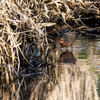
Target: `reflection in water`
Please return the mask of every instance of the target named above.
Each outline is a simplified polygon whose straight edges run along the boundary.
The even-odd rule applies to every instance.
[[[60,62],[67,63],[71,63],[75,64],[76,60],[74,57],[73,53],[68,51],[67,49],[67,51],[62,53],[60,56]]]
[[[14,82],[10,84],[11,85],[7,87],[4,83],[0,85],[0,100],[99,100],[98,91],[97,93],[97,75],[100,76],[99,73],[97,73],[95,68],[96,66],[100,66],[100,50],[98,49],[100,46],[100,42],[98,41],[91,41],[87,39],[88,40],[81,39],[83,40],[76,40],[73,45],[74,45],[73,52],[67,51],[63,51],[58,47],[55,49],[50,51],[47,58],[47,62],[53,63],[53,65],[49,66],[44,68],[49,77],[49,78],[45,75],[37,75],[29,77],[25,77],[18,79]],[[59,56],[62,63],[58,62],[59,60]],[[74,63],[76,64],[68,64],[68,62]],[[75,62],[76,60],[77,58],[77,62]],[[100,90],[100,89],[98,89],[99,92]],[[68,59],[69,57],[70,61]],[[96,74],[94,74],[95,72],[96,72]]]

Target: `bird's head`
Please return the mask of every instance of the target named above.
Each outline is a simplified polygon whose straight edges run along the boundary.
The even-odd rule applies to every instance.
[[[60,38],[59,42],[60,40],[60,43],[64,43],[64,42],[63,38]]]

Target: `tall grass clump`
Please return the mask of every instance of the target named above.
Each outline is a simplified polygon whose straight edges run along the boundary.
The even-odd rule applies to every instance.
[[[9,80],[13,80],[14,76],[18,76],[19,71],[25,67],[22,63],[21,61],[25,60],[23,61],[25,62],[27,67],[29,66],[34,67],[30,62],[31,59],[38,56],[40,57],[40,52],[41,48],[45,45],[48,45],[48,40],[47,36],[46,27],[48,27],[56,25],[56,23],[60,23],[58,21],[59,18],[69,29],[73,29],[74,28],[70,22],[76,23],[78,27],[82,26],[86,26],[85,25],[82,21],[81,17],[84,17],[83,14],[86,13],[93,11],[94,14],[98,14],[99,10],[96,6],[93,6],[93,3],[89,1],[90,2],[84,2],[81,0],[77,0],[75,3],[75,0],[70,0],[72,1],[66,0],[20,0],[1,0],[0,5],[0,68],[1,76],[4,77],[5,77],[7,84],[9,84]]]
[[[21,67],[20,60],[20,55],[22,55],[26,62],[29,63],[28,59],[26,59],[24,50],[25,51],[29,46],[29,45],[36,44],[38,42],[40,43],[39,46],[42,46],[44,41],[45,41],[45,37],[44,39],[45,33],[44,35],[43,28],[42,30],[39,22],[37,23],[35,22],[38,16],[36,16],[32,17],[31,12],[27,3],[23,1],[23,4],[19,4],[20,6],[15,2],[5,1],[7,0],[0,2],[0,71],[1,69],[2,76],[6,76],[6,80],[9,85],[9,79],[13,80],[13,75],[17,75],[18,77],[18,73]],[[20,3],[22,3],[21,1]]]

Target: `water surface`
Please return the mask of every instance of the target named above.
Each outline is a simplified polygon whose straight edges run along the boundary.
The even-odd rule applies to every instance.
[[[49,66],[44,68],[43,70],[45,71],[44,74],[33,76],[25,77],[21,77],[21,78],[16,80],[8,86],[7,87],[5,83],[2,83],[0,86],[0,100],[99,100],[100,94],[100,69],[100,39],[95,39],[81,38],[77,38],[74,43],[73,46],[73,50],[70,48],[61,48],[57,43],[57,47],[54,49],[52,49],[52,45],[49,52],[47,58],[46,57],[47,62],[51,63],[52,65]]]

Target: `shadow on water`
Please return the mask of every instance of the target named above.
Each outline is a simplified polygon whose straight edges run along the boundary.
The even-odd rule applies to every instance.
[[[72,63],[75,64],[76,60],[72,52],[70,52],[67,50],[61,54],[60,57],[60,62],[66,63],[70,63],[68,64]]]
[[[69,47],[66,51],[66,47],[65,49],[60,47],[60,44],[57,44],[57,46],[55,49],[51,49],[53,48],[49,46],[49,50],[50,49],[46,57],[45,58],[46,61],[50,63],[51,64],[45,67],[39,68],[38,73],[38,74],[30,75],[28,76],[29,73],[36,73],[38,72],[34,72],[34,69],[29,66],[29,68],[28,68],[22,72],[19,73],[24,75],[21,77],[14,82],[9,85],[11,86],[7,86],[4,83],[0,85],[0,100],[99,100],[100,92],[99,94],[100,89],[99,87],[100,81],[99,83],[98,78],[100,78],[100,41],[99,39],[95,40],[85,39],[87,38],[83,38],[78,40],[75,40],[73,50],[72,52]],[[40,66],[44,66],[43,63],[41,64],[39,60],[36,62],[34,62],[35,58],[32,62],[30,59],[31,64],[36,65],[40,64]],[[43,73],[45,74],[41,73],[41,69]],[[42,58],[44,57],[43,55]]]

